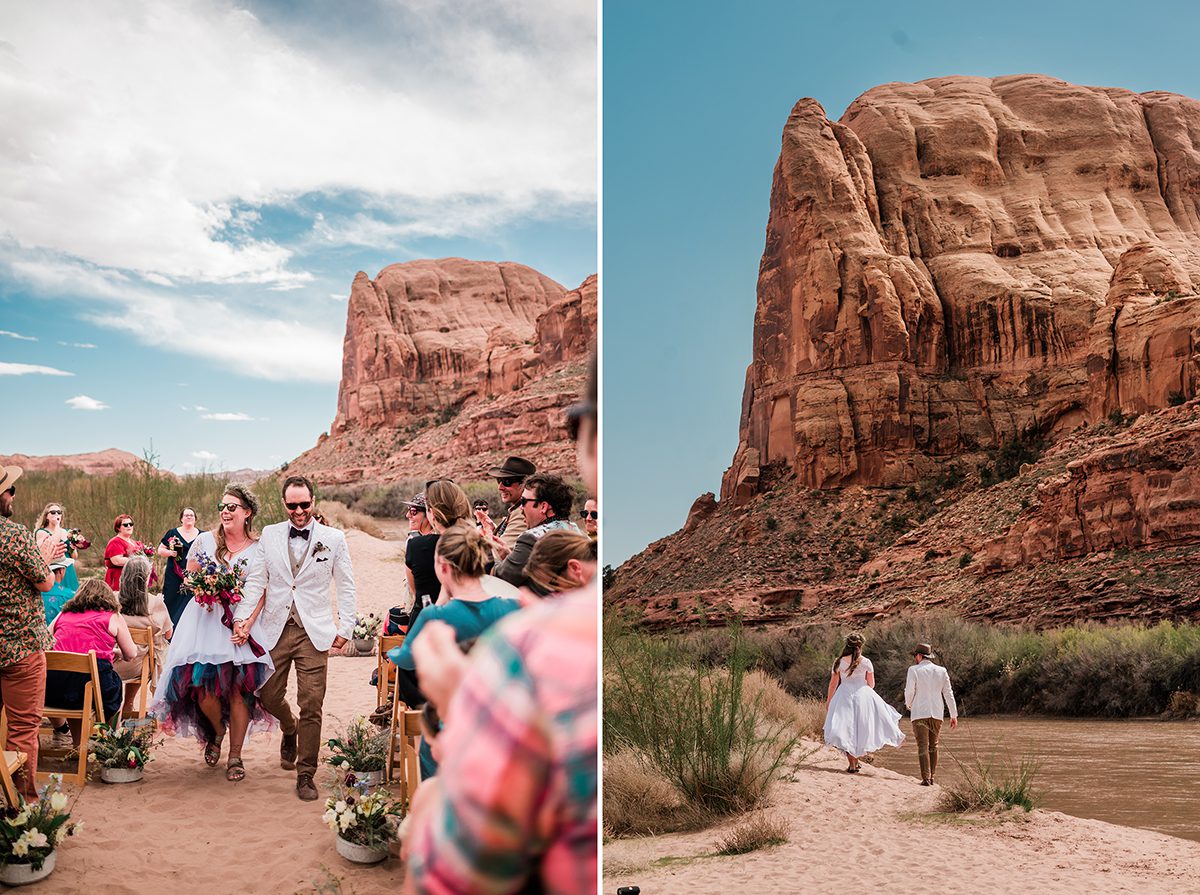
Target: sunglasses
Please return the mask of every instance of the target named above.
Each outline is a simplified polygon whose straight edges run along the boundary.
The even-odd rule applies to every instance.
[[[598,511],[581,510],[579,514],[581,518],[586,519],[598,520]]]
[[[46,515],[63,515],[64,510],[50,510]]]
[[[498,485],[506,487],[512,487],[521,483],[525,480],[519,477],[509,477],[505,478],[497,479]]]
[[[445,478],[447,479],[438,479],[430,480],[425,483],[425,488],[427,491],[430,487],[439,482],[445,482],[451,484],[456,484],[453,479]]]
[[[246,508],[239,503],[219,503],[217,506],[218,511],[221,512],[227,511],[232,512],[236,510]]]
[[[123,528],[126,527],[132,528],[135,524],[131,521],[121,522],[119,526]]]
[[[577,441],[581,421],[587,417],[595,422],[597,414],[596,407],[588,401],[571,406],[566,412],[566,424],[571,441]]]
[[[414,507],[410,507],[407,511],[407,515],[424,515],[426,511],[424,508]]]
[[[534,497],[536,498],[522,498],[517,502],[517,506],[523,507],[527,504],[535,504],[539,502],[544,502],[543,499]]]
[[[300,501],[296,502],[285,502],[285,506],[289,511],[300,510],[308,510],[312,505],[312,501]]]
[[[2,492],[11,496],[15,496],[16,490],[15,486],[13,486]]]

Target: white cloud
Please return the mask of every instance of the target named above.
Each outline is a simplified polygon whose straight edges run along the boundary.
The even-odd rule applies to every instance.
[[[73,373],[46,366],[18,363],[0,362],[0,376],[9,375],[13,376],[30,375],[75,376]]]
[[[214,413],[205,413],[201,418],[206,420],[221,421],[254,421],[254,417],[241,412],[218,412]]]
[[[48,0],[6,8],[4,30],[11,49],[0,61],[6,136],[0,150],[0,233],[23,248],[75,258],[161,286],[183,282],[253,283],[289,289],[311,282],[311,275],[291,269],[294,249],[261,235],[259,208],[314,194],[348,194],[406,209],[404,228],[434,234],[481,218],[489,227],[515,214],[594,204],[596,197],[596,26],[594,1],[409,0],[386,13],[393,32],[387,39],[325,40],[320,19],[307,24],[308,40],[282,34],[231,2],[98,0],[85,4]],[[323,242],[370,237],[371,225],[352,216],[348,224],[328,224]]]
[[[94,411],[108,409],[110,406],[98,400],[85,395],[80,395],[69,399],[65,403],[73,408],[77,410]]]
[[[79,349],[95,349],[97,346],[91,343],[77,343],[79,342],[69,343],[64,341],[60,341],[56,344],[66,347],[71,347]]]
[[[192,457],[206,464],[213,462],[219,459],[219,455],[206,450],[199,450],[201,451],[196,451],[191,454]]]
[[[6,336],[17,340],[37,342],[38,341],[37,337],[27,336],[10,331],[0,330],[0,336]]]

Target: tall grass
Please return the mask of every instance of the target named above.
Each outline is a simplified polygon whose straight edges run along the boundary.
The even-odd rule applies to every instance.
[[[916,642],[930,642],[949,671],[960,707],[970,713],[1039,713],[1070,716],[1128,717],[1166,712],[1175,691],[1200,692],[1200,626],[1162,622],[1155,625],[1085,625],[1045,631],[1028,631],[948,618],[894,619],[867,625],[865,653],[874,663],[877,692],[893,706],[902,707],[905,677],[912,660],[909,652]],[[832,665],[848,629],[828,624],[758,631],[744,635],[745,645],[755,653],[755,665],[781,680],[789,692],[798,697],[824,698]],[[725,663],[734,635],[705,632],[686,637],[683,650],[704,663],[718,665]]]
[[[949,786],[944,787],[939,800],[939,809],[950,812],[964,812],[986,810],[999,806],[1011,808],[1019,807],[1031,811],[1037,798],[1033,784],[1040,766],[1037,762],[1024,758],[1015,763],[977,758],[970,763],[958,762],[960,774]]]
[[[704,664],[680,649],[675,639],[631,632],[612,621],[605,628],[605,751],[629,750],[665,776],[690,803],[718,816],[749,809],[761,800],[797,741],[789,723],[770,719],[762,709],[760,698],[744,692],[751,654],[733,631],[726,662],[720,667]]]

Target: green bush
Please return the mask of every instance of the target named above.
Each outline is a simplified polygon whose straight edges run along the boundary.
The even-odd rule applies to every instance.
[[[987,810],[999,806],[1032,810],[1036,799],[1034,783],[1039,767],[1035,761],[1023,758],[1015,765],[1008,763],[985,762],[978,758],[970,764],[959,763],[960,777],[944,788],[939,801],[940,810],[956,813]]]

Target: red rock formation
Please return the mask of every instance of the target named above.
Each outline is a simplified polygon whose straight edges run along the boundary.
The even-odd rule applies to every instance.
[[[1200,291],[1200,103],[1177,95],[1079,87],[1040,75],[996,78],[955,77],[877,87],[856,100],[835,124],[812,99],[797,102],[785,127],[759,278],[753,361],[748,371],[739,445],[721,493],[743,501],[756,491],[759,467],[782,460],[808,487],[912,482],[927,474],[944,458],[1034,432],[1055,436],[1114,410],[1165,407],[1172,390],[1190,398],[1197,386],[1191,334],[1197,317],[1190,303],[1148,314],[1146,302]]]
[[[434,474],[481,478],[508,454],[519,453],[545,468],[568,473],[572,462],[563,413],[583,388],[586,360],[596,339],[597,279],[594,275],[571,292],[526,266],[447,259],[389,266],[373,282],[361,273],[355,279],[348,316],[339,410],[330,433],[290,465],[328,483],[367,481],[391,482]]]
[[[48,472],[68,469],[81,471],[89,475],[111,475],[119,471],[135,469],[145,461],[129,452],[113,448],[97,452],[72,455],[34,456],[19,454],[0,456],[0,465],[17,465],[27,472]]]

